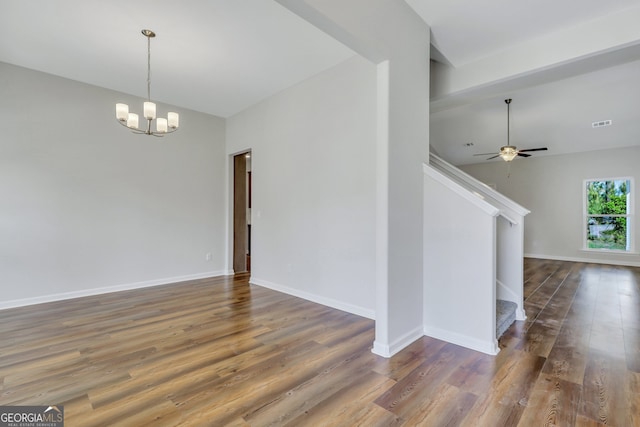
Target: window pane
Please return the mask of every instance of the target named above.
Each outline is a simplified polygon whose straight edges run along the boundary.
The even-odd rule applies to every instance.
[[[627,219],[624,217],[616,217],[605,216],[601,217],[589,217],[587,228],[588,248],[595,248],[617,250],[627,250]]]
[[[620,214],[624,215],[629,213],[627,205],[627,196],[630,190],[630,180],[613,180],[609,181],[587,181],[587,213],[590,215],[611,215]]]

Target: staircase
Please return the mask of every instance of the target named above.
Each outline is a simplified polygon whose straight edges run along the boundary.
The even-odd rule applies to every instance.
[[[493,355],[500,351],[498,339],[515,321],[526,319],[523,304],[523,274],[524,218],[529,211],[490,187],[431,153],[429,163],[423,165],[424,176],[423,183],[424,196],[423,251],[424,285],[424,306],[423,319],[425,335]],[[460,268],[460,259],[465,259],[465,269]],[[467,316],[471,311],[476,315]]]
[[[496,305],[496,338],[500,338],[504,333],[513,323],[516,319],[516,314],[517,304],[513,302],[498,299]]]

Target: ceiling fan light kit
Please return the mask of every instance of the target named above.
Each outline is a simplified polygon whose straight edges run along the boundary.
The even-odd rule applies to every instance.
[[[140,32],[147,38],[147,101],[143,103],[143,117],[147,122],[146,129],[139,129],[139,118],[138,114],[129,112],[129,105],[122,103],[116,103],[116,117],[119,123],[128,128],[133,132],[139,134],[151,135],[161,137],[165,134],[175,132],[179,126],[179,114],[175,112],[168,112],[167,118],[156,118],[156,104],[151,102],[150,95],[151,84],[150,75],[150,40],[157,35],[151,30],[144,29]],[[152,132],[152,122],[156,119],[156,130]]]
[[[514,146],[506,145],[508,146],[503,146],[500,148],[500,152],[499,156],[504,160],[507,161],[511,161],[518,155],[518,151],[516,147]]]

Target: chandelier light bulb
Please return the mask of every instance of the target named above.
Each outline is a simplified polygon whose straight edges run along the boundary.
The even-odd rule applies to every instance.
[[[168,115],[168,124],[169,128],[173,129],[177,129],[179,126],[179,114],[175,112],[169,112]]]
[[[156,104],[152,102],[148,101],[144,102],[143,106],[144,116],[147,120],[152,120],[156,118]]]
[[[126,126],[132,129],[138,129],[139,123],[139,118],[138,114],[133,113],[129,113],[127,119]]]
[[[166,133],[168,128],[167,125],[167,119],[163,118],[158,118],[156,122],[156,128],[157,132],[162,133]]]
[[[126,122],[128,118],[129,111],[128,104],[118,103],[116,105],[116,116],[118,120],[122,122]]]

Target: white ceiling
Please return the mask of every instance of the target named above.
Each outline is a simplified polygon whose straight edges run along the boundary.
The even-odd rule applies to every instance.
[[[491,156],[473,156],[477,153],[497,152],[500,146],[507,145],[507,111],[506,98],[512,98],[510,117],[510,143],[521,149],[547,147],[549,151],[532,154],[537,157],[636,145],[640,145],[640,60],[589,73],[488,98],[470,104],[431,113],[431,142],[440,156],[457,165],[482,162]],[[592,122],[612,120],[612,126],[593,128]],[[471,148],[465,145],[473,142]],[[492,161],[503,161],[499,158]]]
[[[614,42],[632,33],[631,26],[637,27],[637,19],[626,20],[628,27],[621,25],[626,16],[637,16],[640,3],[636,0],[616,0],[608,2],[597,0],[538,0],[534,2],[499,0],[477,2],[458,0],[406,0],[431,27],[432,43],[439,52],[438,60],[454,69],[464,68],[486,72],[491,63],[508,68],[513,64],[504,59],[522,60],[527,55],[542,56],[548,52],[534,49],[546,45],[549,52],[575,53],[575,57],[556,59],[558,66],[526,71],[512,80],[504,79],[432,101],[430,123],[430,145],[437,153],[450,162],[457,165],[485,162],[490,156],[477,156],[478,153],[497,153],[501,145],[507,145],[507,107],[504,100],[512,97],[509,143],[521,149],[547,147],[548,151],[533,153],[536,157],[610,148],[640,145],[640,41],[619,45]],[[587,43],[611,43],[607,49],[585,55],[585,39]],[[608,127],[592,128],[592,122],[611,119],[613,124]],[[576,38],[582,29],[582,37]]]
[[[432,44],[445,55],[450,64],[456,67],[473,62],[534,39],[611,14],[638,6],[638,0],[610,0],[606,2],[599,0],[538,0],[534,1],[516,0],[485,0],[481,1],[463,0],[405,0],[430,25],[432,33]]]
[[[298,17],[276,2],[269,0],[186,0],[178,2],[166,0],[0,0],[0,61],[139,96],[146,97],[147,40],[140,32],[147,27],[158,34],[151,42],[151,97],[156,100],[226,118],[290,86],[337,64],[354,55],[352,51]]]
[[[158,34],[151,44],[152,96],[154,100],[220,116],[227,117],[353,56],[353,52],[272,0],[68,0],[0,0],[0,61],[143,97],[146,93],[146,39],[139,33],[142,28],[150,28]],[[479,90],[432,101],[431,145],[446,159],[457,165],[485,160],[472,154],[494,151],[506,143],[506,98],[512,98],[511,143],[521,148],[549,147],[549,151],[535,156],[640,144],[640,84],[640,56],[634,57],[636,50],[629,50],[624,58],[603,55],[591,61],[593,67],[555,74],[552,82],[548,68],[540,73],[529,73],[527,83],[512,85],[485,85]],[[532,2],[505,0],[406,0],[432,28],[432,42],[442,56],[440,60],[456,69],[467,67],[553,34],[639,7],[639,0],[567,0],[563,1],[539,0]],[[591,121],[613,119],[613,126],[592,130]],[[602,26],[602,39],[627,29]],[[534,75],[546,75],[536,80]]]

